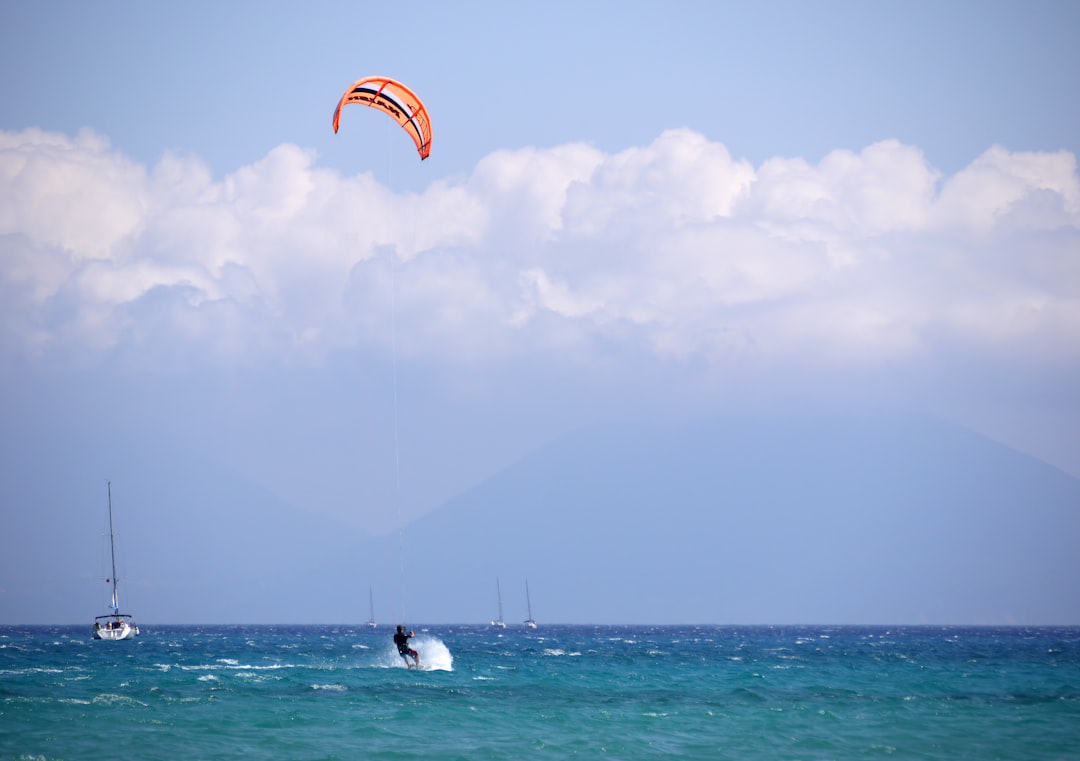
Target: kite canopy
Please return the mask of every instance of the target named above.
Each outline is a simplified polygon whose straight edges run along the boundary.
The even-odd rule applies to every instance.
[[[341,98],[333,115],[333,131],[338,132],[342,107],[347,104],[360,104],[379,109],[390,115],[413,139],[421,159],[426,159],[430,154],[432,137],[431,124],[426,108],[413,91],[403,84],[387,77],[373,76],[358,80],[349,87]]]

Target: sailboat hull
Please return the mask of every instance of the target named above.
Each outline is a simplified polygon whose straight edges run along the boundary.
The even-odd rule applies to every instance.
[[[103,622],[95,622],[93,629],[93,638],[98,640],[117,641],[132,639],[140,634],[138,627],[134,622],[118,618],[111,618]]]

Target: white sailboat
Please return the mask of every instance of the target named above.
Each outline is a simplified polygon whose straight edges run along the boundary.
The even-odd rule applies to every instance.
[[[498,618],[490,623],[492,626],[501,629],[507,627],[503,619],[503,613],[501,597],[501,588],[499,584],[499,580],[497,577],[498,610]]]
[[[377,627],[374,615],[373,602],[373,594],[371,586],[369,584],[369,608],[370,612],[369,619],[367,623],[368,627],[373,629]]]
[[[529,593],[528,581],[526,579],[526,592],[528,616],[524,623],[527,628],[533,629],[537,628],[537,624],[532,615],[531,608],[531,601]]]
[[[108,482],[108,512],[111,570],[112,574],[110,580],[112,587],[111,605],[112,613],[96,617],[93,626],[93,635],[94,639],[116,641],[129,639],[133,638],[139,634],[139,629],[131,615],[120,613],[118,599],[118,581],[116,571],[111,495],[111,482]]]

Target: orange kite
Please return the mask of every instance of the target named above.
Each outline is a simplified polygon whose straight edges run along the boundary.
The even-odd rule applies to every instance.
[[[333,115],[333,131],[338,132],[341,112],[343,105],[356,103],[379,109],[390,115],[403,128],[408,132],[416,145],[421,161],[430,155],[432,138],[431,124],[426,108],[413,91],[403,84],[387,77],[373,76],[361,79],[352,84],[341,98]]]

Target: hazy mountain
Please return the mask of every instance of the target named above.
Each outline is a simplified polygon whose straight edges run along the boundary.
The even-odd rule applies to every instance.
[[[108,434],[48,425],[8,434],[0,451],[2,512],[0,598],[3,623],[79,623],[103,612],[106,598],[105,479],[113,480],[124,607],[146,623],[361,622],[368,618],[368,586],[374,587],[376,617],[384,624],[403,617],[415,623],[483,622],[496,616],[495,579],[501,579],[505,619],[512,624],[525,619],[525,579],[530,582],[534,616],[543,622],[874,623],[1080,623],[1080,479],[956,426],[928,419],[721,420],[613,425],[580,431],[547,446],[457,497],[398,534],[374,539],[311,509],[291,504],[197,451],[163,443],[154,430]]]
[[[495,616],[495,577],[500,577],[507,621],[524,619],[524,579],[530,579],[534,615],[542,621],[604,622],[1077,623],[1080,619],[1080,481],[1038,461],[957,426],[925,418],[923,419],[719,420],[695,423],[621,425],[582,432],[554,443],[457,498],[407,531],[402,545],[409,569],[410,609],[422,621],[478,621]]]

